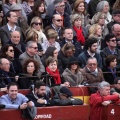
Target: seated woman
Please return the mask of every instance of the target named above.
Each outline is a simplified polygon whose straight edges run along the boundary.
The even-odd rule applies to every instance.
[[[114,55],[108,55],[105,61],[106,65],[107,66],[103,68],[103,71],[104,75],[103,73],[105,81],[109,82],[110,84],[114,84],[114,82],[115,78],[119,76],[120,74],[120,73],[117,72],[120,71],[116,68],[117,62],[117,57]],[[104,72],[105,72],[105,73],[104,74]]]
[[[46,63],[47,68],[46,66],[46,72],[42,74],[41,80],[45,83],[50,86],[60,85],[60,84],[64,83],[64,81],[61,77],[59,71],[57,67],[57,59],[54,58],[50,56],[47,60]]]
[[[0,59],[1,58],[6,58],[11,62],[10,67],[10,72],[12,72],[16,75],[19,75],[17,74],[22,73],[22,67],[18,59],[16,57],[15,59],[14,51],[18,51],[12,46],[14,45],[5,44],[7,45],[4,45],[1,49]]]
[[[64,71],[62,75],[63,75],[65,81],[69,82],[71,86],[77,86],[81,85],[82,82],[84,78],[83,77],[82,73],[80,71],[78,62],[77,58],[73,57],[72,56],[69,60],[69,65],[68,66]]]
[[[38,76],[37,77],[37,73],[39,69],[39,67],[40,67],[38,62],[36,60],[32,59],[28,59],[24,62],[23,67],[23,69],[24,73],[19,75],[18,84],[21,90],[22,89],[27,89],[31,87],[31,85],[32,85],[38,80],[40,80]]]

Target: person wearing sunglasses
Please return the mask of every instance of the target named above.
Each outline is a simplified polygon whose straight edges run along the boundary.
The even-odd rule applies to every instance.
[[[104,40],[105,40],[107,47],[106,47],[102,50],[100,54],[101,54],[103,67],[106,66],[105,61],[105,60],[107,56],[112,54],[116,56],[117,56],[117,66],[116,66],[119,70],[120,66],[120,51],[117,47],[116,49],[117,45],[117,41],[115,35],[111,33],[110,33],[106,35]]]
[[[73,57],[72,56],[69,60],[69,62],[68,66],[64,71],[62,75],[63,75],[65,81],[69,82],[71,86],[77,86],[81,85],[82,82],[84,78],[81,72],[80,71],[79,64],[77,58]]]

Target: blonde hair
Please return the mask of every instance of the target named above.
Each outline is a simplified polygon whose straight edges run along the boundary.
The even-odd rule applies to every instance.
[[[57,38],[58,34],[54,29],[48,29],[46,35],[47,39],[52,38]]]

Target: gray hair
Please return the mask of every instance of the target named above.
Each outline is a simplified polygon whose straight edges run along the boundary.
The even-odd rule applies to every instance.
[[[34,41],[28,41],[26,45],[26,49],[27,48],[31,46],[31,44],[35,43],[38,44]]]
[[[58,6],[59,3],[63,2],[63,0],[54,0],[53,4],[54,4],[55,7]]]
[[[103,9],[106,3],[110,4],[106,1],[101,1],[97,4],[96,11],[98,12],[102,12]]]
[[[87,61],[87,64],[89,60],[91,60],[95,59],[97,63],[97,59],[94,57],[89,57]]]
[[[104,88],[105,87],[110,87],[110,84],[108,82],[104,81],[102,81],[102,82],[98,84],[98,90],[100,90]]]

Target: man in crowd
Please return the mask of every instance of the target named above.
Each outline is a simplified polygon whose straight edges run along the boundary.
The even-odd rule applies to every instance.
[[[9,11],[6,15],[7,20],[7,24],[0,28],[0,35],[2,47],[4,45],[9,41],[10,37],[10,32],[17,30],[18,31],[21,33],[21,28],[17,26],[16,25],[18,19],[16,13],[12,11]],[[21,35],[21,42],[23,40],[22,33]]]
[[[29,101],[27,97],[26,97],[20,93],[18,93],[18,87],[16,83],[10,83],[7,87],[7,93],[9,93],[0,97],[0,103],[6,106],[4,107],[7,109],[26,109],[28,107],[33,107],[34,105],[35,104],[31,101]]]
[[[103,112],[102,113],[103,107],[103,106],[107,106],[108,105],[114,101],[114,102],[117,101],[115,102],[119,101],[120,95],[110,95],[110,84],[108,82],[102,81],[104,82],[99,83],[98,87],[98,91],[94,94],[91,95],[89,100],[90,102],[91,109],[90,112],[90,120],[103,120],[102,116]]]
[[[102,61],[101,57],[99,53],[97,53],[98,44],[98,40],[96,38],[92,37],[91,37],[87,39],[85,43],[84,49],[85,49],[78,57],[78,59],[82,66],[81,67],[81,68],[85,67],[87,61],[89,57],[95,57],[97,59],[98,67],[102,68]]]
[[[30,101],[34,101],[32,102],[34,103],[36,107],[48,106],[53,105],[52,101],[50,100],[50,96],[48,93],[47,95],[46,88],[45,82],[44,84],[42,81],[37,81],[35,84],[33,91],[27,95],[27,97]]]
[[[104,39],[107,45],[107,47],[106,47],[102,50],[100,54],[101,54],[102,61],[103,63],[103,67],[107,66],[105,64],[105,60],[107,56],[112,54],[117,56],[117,68],[120,68],[120,64],[119,66],[120,62],[120,51],[117,47],[116,49],[117,43],[116,38],[114,34],[110,33],[111,34],[107,34],[105,37],[105,39]]]
[[[64,30],[63,37],[63,38],[60,43],[61,48],[67,43],[72,43],[75,47],[75,51],[74,56],[77,57],[78,57],[78,56],[82,51],[81,45],[73,36],[73,30],[71,28],[67,28]]]
[[[26,50],[26,51],[19,56],[19,60],[23,66],[24,61],[27,59],[31,58],[38,61],[40,65],[39,75],[44,72],[45,72],[45,69],[43,65],[39,56],[37,55],[38,51],[38,47],[36,42],[34,41],[29,41],[28,43],[27,41]]]

